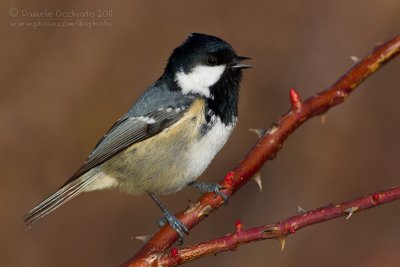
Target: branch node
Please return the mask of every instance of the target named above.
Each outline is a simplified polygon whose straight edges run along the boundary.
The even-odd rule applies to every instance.
[[[274,225],[269,227],[268,227],[263,230],[263,233],[273,233],[279,230],[279,227]]]
[[[343,101],[347,98],[348,94],[342,90],[338,90],[336,93],[336,96],[343,100]]]
[[[237,221],[236,219],[235,226],[236,232],[237,232],[239,233],[242,229],[243,231],[244,226],[239,218]]]
[[[226,176],[225,175],[224,182],[231,186],[234,184],[233,177],[234,179],[234,172],[230,171],[232,172],[229,172]]]
[[[374,193],[372,197],[373,201],[378,202],[380,199],[380,195],[378,193]]]
[[[178,249],[176,247],[172,247],[170,251],[170,255],[172,259],[173,259],[177,262],[180,262],[181,259],[179,253]]]
[[[292,106],[292,110],[294,110],[296,111],[301,109],[302,107],[302,102],[300,96],[297,91],[293,88],[291,88],[289,93],[291,105]]]
[[[154,262],[158,260],[159,256],[160,255],[154,254],[152,255],[151,255],[144,260],[146,264],[146,266],[152,266]]]

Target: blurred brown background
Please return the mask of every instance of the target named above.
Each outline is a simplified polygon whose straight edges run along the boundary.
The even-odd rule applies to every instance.
[[[304,98],[327,87],[354,64],[349,56],[364,56],[377,43],[399,34],[400,16],[399,0],[331,1],[162,1],[137,0],[123,3],[80,1],[6,1],[1,2],[0,87],[0,168],[2,172],[0,190],[0,266],[115,266],[126,260],[138,250],[142,243],[130,237],[152,233],[157,229],[156,221],[162,214],[148,196],[132,197],[114,191],[98,192],[81,195],[25,232],[22,215],[58,188],[81,164],[97,141],[118,117],[126,111],[144,89],[160,76],[166,61],[173,48],[180,44],[190,32],[201,32],[216,35],[230,42],[240,54],[254,58],[255,68],[245,72],[241,91],[239,123],[231,139],[200,180],[217,181],[242,158],[254,143],[257,137],[247,129],[267,127],[289,108],[288,89],[295,86]],[[308,210],[333,202],[339,202],[399,183],[400,129],[399,109],[400,89],[400,60],[396,59],[369,79],[342,105],[329,112],[326,123],[322,126],[318,118],[307,123],[290,137],[275,161],[267,163],[263,170],[264,191],[260,193],[255,183],[250,183],[231,199],[230,203],[193,230],[185,241],[185,245],[220,236],[234,229],[235,220],[240,219],[248,227],[274,222],[295,214],[297,204]],[[347,222],[343,218],[306,228],[288,239],[285,251],[281,253],[278,241],[270,240],[242,246],[236,251],[205,258],[189,264],[189,266],[242,266],[249,263],[253,266],[397,266],[400,259],[400,201],[355,215]],[[45,27],[13,26],[13,22],[36,21],[22,17],[22,11],[68,11],[72,9],[87,10],[112,10],[111,25],[92,27]],[[186,189],[176,195],[162,198],[171,211],[177,211],[187,207],[187,199],[196,200],[199,195],[194,189]]]

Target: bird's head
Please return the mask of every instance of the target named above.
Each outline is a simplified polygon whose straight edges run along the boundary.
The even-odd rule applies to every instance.
[[[180,90],[185,94],[197,94],[207,98],[212,98],[219,93],[214,90],[220,90],[225,87],[216,85],[226,84],[229,88],[230,83],[238,85],[240,81],[242,69],[249,68],[252,66],[243,64],[241,62],[248,59],[247,57],[238,56],[233,49],[232,46],[220,38],[204,34],[196,33],[192,33],[181,45],[174,50],[169,59],[164,73],[174,80]]]

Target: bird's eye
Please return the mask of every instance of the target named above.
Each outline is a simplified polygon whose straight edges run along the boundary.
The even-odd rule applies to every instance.
[[[217,59],[213,56],[209,56],[208,58],[208,62],[207,60],[209,66],[213,66],[217,65]]]

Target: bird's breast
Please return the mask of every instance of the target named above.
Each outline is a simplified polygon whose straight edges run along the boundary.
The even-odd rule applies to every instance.
[[[189,182],[193,181],[195,179],[203,173],[217,153],[219,152],[226,142],[236,124],[236,117],[231,124],[224,124],[219,118],[214,115],[211,118],[210,122],[207,123],[207,125],[203,125],[206,129],[201,131],[198,136],[197,140],[195,140],[188,150],[186,155],[187,159],[187,163],[189,167],[187,170],[187,175]]]
[[[201,175],[221,148],[223,147],[234,127],[234,123],[226,125],[218,118],[215,115],[207,122],[205,118],[205,101],[201,99],[194,101],[194,102],[182,118],[173,125],[153,137],[131,146],[114,157],[102,166],[105,173],[117,179],[121,190],[135,194],[139,194],[145,192],[150,192],[158,194],[169,194],[178,191]]]

